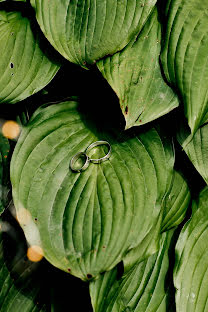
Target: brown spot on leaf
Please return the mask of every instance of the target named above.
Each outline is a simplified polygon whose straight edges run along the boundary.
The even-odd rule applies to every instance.
[[[67,272],[71,272],[71,269],[70,268],[66,269],[69,271]]]
[[[87,278],[90,279],[92,278],[92,275],[91,274],[87,274]]]
[[[128,106],[126,106],[125,110],[125,114],[128,114]]]

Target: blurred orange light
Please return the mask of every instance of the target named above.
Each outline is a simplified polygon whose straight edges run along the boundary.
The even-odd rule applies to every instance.
[[[43,251],[41,247],[39,246],[34,246],[36,245],[29,247],[27,251],[27,256],[30,261],[34,262],[38,262],[42,260],[43,258]]]
[[[8,121],[7,121],[3,124],[2,129],[2,133],[5,137],[9,139],[13,139],[17,138],[20,132],[20,127],[17,122],[10,120]]]

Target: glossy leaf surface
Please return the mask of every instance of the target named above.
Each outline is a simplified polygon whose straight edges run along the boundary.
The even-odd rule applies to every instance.
[[[185,225],[179,237],[176,247],[176,261],[174,275],[174,283],[176,290],[176,303],[177,311],[182,312],[202,312],[207,310],[208,306],[207,304],[208,290],[206,286],[208,282],[208,259],[207,255],[208,251],[208,243],[207,239],[208,231],[208,190],[207,186],[200,194],[198,201],[194,205],[192,217]]]
[[[134,264],[138,262],[138,259],[142,260],[146,258],[158,250],[158,243],[162,232],[164,232],[176,227],[182,222],[185,217],[188,208],[190,203],[190,199],[191,195],[187,183],[180,173],[174,170],[172,177],[172,181],[169,190],[166,195],[163,201],[163,212],[162,221],[157,223],[153,229],[149,233],[141,243],[135,248],[128,253],[123,260],[124,264],[124,272],[127,272]]]
[[[32,95],[40,90],[48,84],[57,72],[60,66],[46,56],[44,52],[40,48],[40,44],[39,35],[34,35],[31,27],[30,20],[22,15],[20,12],[12,12],[0,11],[4,18],[0,18],[0,95],[0,103],[15,103],[24,99]]]
[[[183,1],[173,0],[168,2],[166,13],[166,22],[167,26],[163,27],[166,31],[165,36],[164,47],[161,58],[166,78],[179,92],[182,98],[184,106],[185,114],[192,132],[193,134],[202,125],[207,121],[208,105],[207,82],[208,84],[208,57],[207,53],[208,45],[208,38],[207,25],[208,21],[207,10],[208,1],[194,0],[185,0]]]
[[[80,1],[64,0],[60,1],[54,0],[31,0],[31,3],[35,9],[38,22],[43,32],[52,45],[67,59],[82,66],[93,63],[106,55],[113,54],[124,47],[142,28],[148,16],[154,7],[156,0],[152,0],[142,3],[136,0],[104,0]]]
[[[178,135],[178,139],[183,149],[186,153],[193,164],[201,176],[202,176],[206,183],[208,183],[208,144],[207,140],[208,132],[208,126],[207,124],[198,129],[194,135],[192,135],[182,127],[181,127],[180,131]]]
[[[177,97],[170,87],[165,82],[162,76],[159,62],[159,58],[161,47],[161,26],[158,20],[157,11],[155,10],[148,20],[143,29],[135,41],[134,39],[121,51],[98,62],[97,65],[100,71],[116,93],[120,102],[120,106],[126,122],[126,129],[136,126],[142,125],[160,117],[161,116],[166,114],[178,106],[178,101]]]
[[[112,268],[121,261],[128,251],[143,243],[144,239],[150,237],[155,230],[160,231],[163,209],[163,200],[170,187],[173,172],[174,158],[172,143],[155,128],[146,131],[137,136],[120,136],[111,131],[105,132],[98,128],[77,110],[77,102],[64,102],[40,108],[36,111],[29,123],[23,130],[14,152],[11,167],[11,179],[13,187],[14,203],[18,213],[27,208],[31,215],[27,224],[21,224],[29,241],[42,245],[46,258],[54,265],[83,279],[89,279],[103,272]],[[69,168],[70,160],[77,152],[85,150],[90,143],[105,139],[112,145],[112,154],[109,160],[100,164],[91,163],[86,171],[79,173],[74,172]],[[94,157],[101,157],[103,152],[102,147],[92,151]]]
[[[186,180],[183,178],[181,174],[176,171],[174,171],[173,179],[172,181],[172,185],[170,191],[167,195],[164,202],[164,208],[165,206],[162,224],[162,231],[166,231],[179,225],[183,220],[185,216],[190,202],[191,196]]]
[[[171,302],[169,296],[170,288],[167,286],[166,281],[169,264],[170,243],[173,232],[164,233],[160,243],[160,247],[159,251],[144,261],[138,263],[125,275],[120,279],[117,278],[117,270],[115,269],[102,275],[99,279],[90,283],[90,291],[93,307],[95,312],[150,312],[154,311],[163,312],[170,311]],[[169,287],[171,282],[169,278]]]

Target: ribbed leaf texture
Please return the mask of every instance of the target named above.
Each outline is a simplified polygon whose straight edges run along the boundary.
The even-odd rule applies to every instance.
[[[174,227],[178,226],[183,220],[185,216],[190,202],[191,196],[186,180],[181,176],[181,174],[176,171],[174,171],[173,179],[172,181],[172,185],[170,191],[167,195],[164,202],[164,212],[161,231],[165,231],[169,230]]]
[[[168,269],[169,267],[169,254],[171,249],[170,246],[173,231],[170,231],[163,234],[161,239],[159,251],[144,261],[138,263],[126,274],[119,280],[117,276],[117,270],[116,268],[111,271],[104,274],[97,280],[90,282],[90,291],[94,312],[150,312],[154,311],[163,312],[170,311],[171,304],[170,299],[170,292],[171,278],[168,279],[168,283],[166,283]]]
[[[170,187],[173,173],[174,155],[171,140],[161,134],[159,130],[153,128],[136,136],[125,136],[121,139],[121,133],[105,132],[98,129],[82,114],[77,109],[77,103],[71,101],[44,106],[36,111],[27,126],[23,130],[14,152],[11,165],[11,177],[14,202],[18,215],[26,209],[32,214],[27,223],[21,223],[28,240],[36,245],[41,244],[46,257],[52,264],[85,280],[96,276],[102,272],[109,270],[122,260],[129,250],[132,250],[153,234],[160,232],[163,213],[163,200]],[[75,153],[85,150],[90,143],[105,139],[112,145],[112,154],[109,160],[100,164],[90,164],[87,170],[81,173],[72,172],[69,166],[70,161]],[[101,156],[101,148],[94,152],[93,158]]]
[[[190,203],[190,199],[191,195],[187,183],[178,171],[174,171],[172,176],[172,180],[170,188],[165,197],[163,203],[163,215],[161,224],[157,225],[154,229],[152,229],[142,242],[137,247],[130,251],[127,255],[123,260],[124,264],[124,272],[128,271],[138,260],[146,259],[148,255],[150,255],[158,250],[158,240],[161,233],[176,227],[182,222],[185,216]]]
[[[35,9],[38,22],[43,32],[52,45],[67,59],[82,66],[93,63],[106,55],[113,54],[125,47],[134,36],[140,31],[153,8],[157,0],[153,0],[141,2],[136,0],[89,0],[85,1],[75,0],[64,0],[60,1],[54,0],[31,0],[31,4]]]
[[[10,150],[10,145],[8,141],[0,132],[0,216],[8,203],[9,183],[9,165],[8,158]]]
[[[36,274],[41,272],[38,268],[36,263],[33,263],[25,259],[26,257],[24,245],[20,240],[19,242],[17,233],[12,226],[8,223],[0,221],[1,228],[0,235],[0,312],[40,312],[47,311],[46,304],[40,302],[40,296],[41,286],[43,283],[43,279],[41,282],[41,277]],[[14,246],[9,242],[7,237],[9,235],[13,241]],[[42,300],[48,301],[45,296]],[[5,234],[2,230],[8,232]],[[12,246],[13,248],[8,251]]]
[[[208,162],[208,144],[207,140],[208,132],[208,126],[206,123],[205,125],[199,128],[194,135],[192,135],[182,126],[178,134],[178,140],[180,143],[183,149],[186,153],[190,160],[193,164],[201,176],[202,176],[206,183],[208,183],[208,168],[207,170]]]
[[[176,303],[177,311],[182,312],[203,312],[208,310],[208,301],[207,303],[208,291],[207,287],[208,279],[208,242],[207,238],[208,232],[208,188],[206,187],[200,194],[198,201],[193,206],[193,213],[192,217],[185,225],[179,237],[176,247],[176,260],[174,274],[174,283],[176,290]]]
[[[120,106],[126,122],[126,129],[130,128],[134,126],[139,126],[151,121],[161,116],[166,114],[178,106],[178,101],[177,97],[170,87],[165,82],[162,76],[159,62],[159,58],[161,47],[161,27],[156,8],[153,13],[136,39],[134,39],[121,51],[98,62],[97,65],[104,77],[106,79],[118,96],[120,102]]]
[[[23,17],[20,12],[8,12],[0,10],[0,48],[1,52],[0,57],[0,103],[15,103],[24,99],[32,95],[40,90],[48,84],[57,72],[60,66],[46,55],[40,48],[40,44],[39,35],[33,33],[29,19],[27,17]]]
[[[208,45],[208,37],[207,26],[208,20],[207,11],[208,1],[194,0],[186,0],[182,1],[172,0],[168,2],[166,13],[167,25],[163,28],[166,30],[165,34],[164,47],[161,58],[165,74],[166,77],[171,84],[177,88],[182,98],[184,106],[185,114],[192,132],[193,134],[202,125],[207,121],[208,105],[208,95],[207,91],[208,75],[208,57],[207,53]]]

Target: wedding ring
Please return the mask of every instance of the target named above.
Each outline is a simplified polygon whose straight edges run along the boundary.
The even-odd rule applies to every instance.
[[[89,165],[90,161],[90,160],[87,154],[83,152],[78,152],[78,153],[74,155],[70,162],[70,166],[72,171],[77,172],[81,172],[87,169]],[[79,168],[75,167],[75,164],[77,160],[81,157],[83,157],[84,155],[85,161],[82,167]]]
[[[97,141],[95,142],[88,146],[88,147],[85,151],[86,154],[95,147],[102,145],[107,145],[108,147],[108,153],[103,157],[96,159],[91,158],[88,156],[89,157],[89,161],[93,163],[97,163],[98,164],[103,162],[109,159],[111,154],[111,148],[110,144],[106,141]]]

